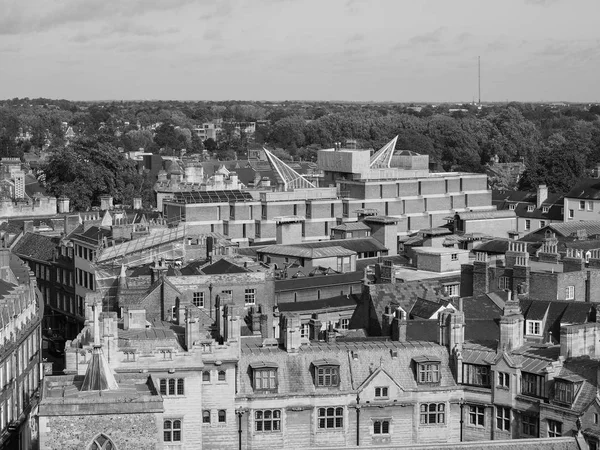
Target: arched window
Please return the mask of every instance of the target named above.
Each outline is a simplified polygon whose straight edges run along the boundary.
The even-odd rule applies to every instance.
[[[210,382],[211,378],[210,373],[209,371],[204,371],[202,375],[202,381],[205,382]]]
[[[92,442],[88,447],[88,450],[116,450],[116,447],[111,440],[105,434],[100,434],[94,438]]]
[[[225,371],[219,371],[218,374],[218,381],[225,381],[226,379],[226,375]]]

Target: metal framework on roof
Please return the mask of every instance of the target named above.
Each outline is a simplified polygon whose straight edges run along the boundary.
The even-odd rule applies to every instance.
[[[370,163],[370,168],[389,168],[390,166],[391,160],[395,150],[396,144],[398,137],[398,135],[386,144],[379,150],[371,156]]]
[[[316,188],[316,186],[290,167],[285,163],[269,151],[263,148],[266,154],[268,160],[272,167],[277,173],[283,182],[284,186],[284,190],[302,189],[311,188]]]
[[[252,201],[254,200],[250,193],[239,190],[206,190],[208,191],[178,192],[174,193],[174,201],[180,203],[212,203],[235,202]]]

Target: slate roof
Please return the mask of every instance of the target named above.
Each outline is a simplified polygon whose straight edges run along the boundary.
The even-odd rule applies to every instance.
[[[563,379],[575,382],[576,385],[580,384],[575,396],[573,403],[570,408],[581,413],[585,410],[590,403],[595,400],[597,395],[598,375],[598,370],[600,366],[599,362],[585,357],[580,357],[566,360],[556,378]]]
[[[575,185],[564,197],[570,198],[583,199],[600,199],[600,179],[596,178],[588,178],[584,179],[580,179]]]
[[[223,258],[222,258],[217,261],[211,264],[205,266],[199,269],[202,274],[209,275],[237,273],[246,273],[251,271],[230,262]]]
[[[492,204],[496,206],[499,210],[509,210],[510,205],[514,205],[514,211],[516,216],[524,218],[535,218],[540,219],[562,221],[564,215],[563,211],[564,197],[562,194],[557,194],[549,193],[547,199],[537,209],[537,192],[511,191],[492,191]],[[547,212],[543,212],[545,207],[548,208]],[[530,212],[531,206],[533,206],[533,210]]]
[[[325,249],[329,247],[340,247],[353,252],[360,253],[376,251],[387,251],[387,248],[373,237],[368,237],[364,238],[340,239],[326,241],[306,242],[300,244],[280,245],[271,245],[257,249],[257,253],[267,253],[293,256],[310,258],[312,253],[311,250],[318,249]],[[316,252],[322,254],[326,256],[332,256],[325,251],[325,253]],[[278,247],[285,247],[285,250],[278,250]],[[283,252],[294,252],[292,254]],[[338,249],[337,251],[342,251]]]
[[[489,210],[487,211],[478,211],[464,212],[456,213],[461,220],[483,220],[503,218],[511,218],[516,217],[515,212],[510,210]]]
[[[35,233],[27,232],[16,244],[13,248],[13,252],[18,255],[28,258],[32,258],[41,261],[52,261],[54,256],[54,252],[60,242],[60,238]]]
[[[560,345],[528,345],[512,351],[509,356],[514,363],[520,366],[522,371],[537,374],[544,374],[547,366],[558,360],[560,349]],[[497,342],[489,341],[485,343],[473,342],[466,342],[463,346],[463,363],[489,365],[497,356]]]
[[[593,303],[570,301],[564,301],[554,300],[550,301],[526,299],[521,299],[520,302],[522,313],[526,320],[542,320],[546,318],[544,325],[543,336],[545,340],[548,339],[548,333],[551,332],[553,341],[556,342],[560,339],[560,330],[561,324],[580,324],[595,321],[596,315],[596,309]]]
[[[499,336],[499,323],[498,319],[465,319],[465,341],[473,343],[483,344],[491,342],[496,349],[496,336]],[[439,325],[437,319],[417,319],[410,319],[407,324],[407,340],[412,341],[420,341],[439,342]]]
[[[290,245],[279,244],[275,245],[267,246],[257,250],[257,253],[285,256],[300,258],[315,259],[331,257],[356,255],[356,252],[343,247],[334,245],[320,248],[314,248],[297,245]]]
[[[325,310],[329,309],[346,308],[355,308],[358,301],[358,296],[354,295],[340,295],[334,297],[309,301],[278,303],[279,312],[292,312]]]
[[[441,308],[445,307],[450,303],[446,301],[436,302],[420,298],[418,298],[413,305],[409,313],[412,316],[427,319],[431,318],[432,315]]]
[[[318,342],[313,341],[310,346],[302,346],[294,357],[290,357],[284,349],[269,347],[265,348],[243,342],[239,367],[239,395],[253,397],[298,395],[321,396],[341,395],[358,390],[367,378],[380,367],[389,374],[393,374],[398,385],[406,391],[435,390],[443,390],[457,386],[448,364],[448,353],[445,347],[428,342],[399,342],[387,340],[339,340],[335,343]],[[276,393],[263,394],[253,391],[251,364],[262,361],[268,361],[277,364],[278,388]],[[413,357],[428,356],[440,361],[441,379],[439,387],[417,385],[413,368]],[[314,364],[324,360],[339,362],[339,388],[316,388],[313,379]],[[356,359],[350,356],[352,351],[356,354]],[[393,350],[397,351],[396,358],[392,354]]]
[[[490,254],[505,254],[508,250],[510,242],[514,242],[514,240],[497,238],[492,240],[486,241],[481,244],[473,249],[475,251],[484,252]],[[527,242],[523,239],[518,240],[521,242],[525,242],[526,244],[527,252],[532,256],[534,256],[539,248],[542,246],[542,242]]]
[[[349,231],[360,231],[364,230],[367,231],[371,229],[370,227],[363,222],[347,222],[331,227],[330,230]]]
[[[523,237],[522,240],[528,240],[529,236],[535,235],[545,237],[546,231],[548,230],[555,233],[556,237],[575,237],[578,231],[584,230],[588,236],[600,235],[600,221],[572,221],[568,222],[562,222],[552,223],[532,233]]]
[[[346,273],[311,276],[305,276],[294,278],[289,278],[275,281],[275,292],[281,292],[308,289],[315,289],[321,287],[335,285],[340,285],[344,286],[351,284],[361,283],[364,277],[363,272],[359,271]]]
[[[503,310],[504,303],[507,299],[508,294],[503,291],[490,293],[475,296],[462,298],[463,310],[466,319],[497,319],[501,317]]]

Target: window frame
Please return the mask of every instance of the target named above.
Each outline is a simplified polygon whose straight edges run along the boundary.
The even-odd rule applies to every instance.
[[[529,219],[525,219],[524,228],[527,231],[531,230],[531,220]]]
[[[254,288],[246,288],[244,291],[244,305],[247,306],[251,306],[256,304],[256,289]]]
[[[503,389],[510,389],[510,373],[499,371],[497,373],[496,382],[496,386]]]
[[[278,385],[278,375],[276,367],[262,367],[253,369],[253,388],[255,391],[268,392],[273,391],[277,391]]]
[[[574,218],[574,209],[569,209],[568,212],[568,218]]]
[[[158,391],[162,396],[171,397],[180,397],[185,396],[185,378],[178,378],[171,377],[167,378],[160,378],[159,381]]]
[[[206,409],[202,411],[202,423],[205,424],[210,424],[211,422],[212,417],[211,415],[211,411],[207,409]]]
[[[344,407],[329,407],[322,407],[318,408],[317,413],[317,430],[344,430]]]
[[[376,400],[380,400],[389,399],[389,387],[387,386],[378,386],[374,388],[374,397]]]
[[[417,384],[439,384],[441,379],[440,362],[434,361],[428,362],[417,362]]]
[[[321,365],[315,366],[315,387],[339,387],[340,379],[339,372],[339,365],[329,364]]]
[[[535,437],[539,437],[539,417],[533,415],[521,414],[521,431],[523,435]]]
[[[526,323],[526,335],[531,336],[543,336],[542,321],[540,320],[527,320]]]
[[[281,424],[282,426],[282,410],[275,408],[273,409],[259,409],[254,411],[254,428],[255,432],[260,433],[267,433],[282,432]],[[268,427],[264,426],[268,423]],[[268,415],[270,417],[265,417]],[[259,418],[258,416],[262,416]]]
[[[373,435],[382,436],[387,436],[391,435],[391,419],[387,418],[378,418],[376,419],[372,419],[372,425]]]
[[[579,203],[579,210],[585,210],[586,204],[586,202],[580,200]]]
[[[485,407],[480,405],[469,405],[469,409],[468,413],[469,417],[468,423],[470,426],[481,427],[485,427]]]
[[[163,420],[163,442],[182,442],[182,424],[183,420],[180,418],[168,418]],[[170,425],[167,429],[167,422]],[[175,427],[178,422],[179,427]]]
[[[535,208],[535,206],[533,205],[528,205],[527,208],[527,212],[533,212]]]
[[[511,408],[502,406],[496,406],[496,416],[495,414],[496,420],[496,429],[502,431],[511,432]]]
[[[572,405],[574,401],[576,394],[575,384],[571,382],[564,380],[559,379],[555,379],[554,383],[553,394],[553,401],[560,404],[567,405]]]
[[[222,409],[219,409],[217,415],[217,423],[227,423],[227,415],[226,410]]]
[[[192,304],[198,308],[204,308],[205,306],[205,293],[201,291],[196,291],[198,292],[193,292]]]
[[[484,387],[489,388],[491,387],[491,370],[490,366],[484,365],[463,363],[462,367],[463,373],[463,384],[474,386]]]
[[[511,281],[510,277],[506,276],[500,276],[498,279],[498,288],[502,290],[510,289],[510,281]]]
[[[521,372],[521,394],[527,396],[538,398],[545,398],[545,392],[544,385],[545,381],[544,377],[533,373],[525,372]]]
[[[565,299],[568,300],[574,300],[575,298],[575,287],[574,285],[570,285],[565,288]]]
[[[547,419],[547,428],[548,436],[549,438],[562,437],[562,422],[550,419]]]
[[[440,425],[446,423],[445,419],[446,411],[446,404],[442,402],[440,403],[435,402],[433,403],[421,403],[419,409],[419,418],[420,416],[419,425]]]

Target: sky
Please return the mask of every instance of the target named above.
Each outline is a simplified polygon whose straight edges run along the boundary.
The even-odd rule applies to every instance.
[[[300,100],[426,102],[469,102],[478,98],[478,56],[481,60],[481,101],[549,101],[600,102],[600,0],[0,0],[0,98],[28,97],[62,98],[72,100]]]

